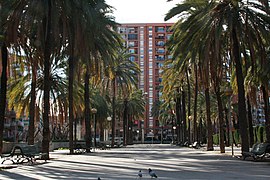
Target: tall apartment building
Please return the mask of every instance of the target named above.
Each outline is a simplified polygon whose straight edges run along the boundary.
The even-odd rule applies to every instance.
[[[138,128],[143,128],[139,126],[141,124],[146,131],[153,130],[157,129],[159,125],[158,120],[151,116],[151,110],[154,103],[160,99],[161,95],[161,91],[160,93],[162,79],[161,76],[162,71],[161,68],[164,64],[165,59],[169,59],[172,57],[166,52],[165,44],[168,40],[172,34],[170,27],[174,24],[170,23],[140,23],[136,24],[121,24],[118,29],[118,30],[122,37],[125,41],[125,45],[129,47],[129,51],[132,55],[129,59],[138,63],[142,74],[139,75],[139,88],[145,93],[147,102],[146,105],[146,111],[145,118],[138,124]]]

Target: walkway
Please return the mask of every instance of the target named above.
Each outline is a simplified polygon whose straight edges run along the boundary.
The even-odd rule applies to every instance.
[[[97,180],[99,176],[103,180],[125,180],[136,179],[139,170],[142,170],[143,175],[143,179],[151,179],[148,174],[148,168],[154,169],[160,180],[201,179],[215,180],[228,179],[243,179],[247,180],[266,179],[270,179],[269,162],[263,162],[243,161],[229,155],[231,149],[227,149],[228,153],[221,155],[216,148],[214,152],[209,152],[202,149],[198,149],[185,148],[168,145],[136,145],[125,148],[119,148],[107,150],[97,150],[93,153],[77,155],[67,155],[68,151],[64,150],[55,151],[50,154],[52,159],[47,162],[39,161],[33,165],[26,164],[17,166],[13,168],[0,170],[0,180],[11,179],[75,179],[90,179]],[[235,152],[237,154],[241,153],[237,148]]]

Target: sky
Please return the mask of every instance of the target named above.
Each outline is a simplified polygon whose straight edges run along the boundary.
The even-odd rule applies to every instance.
[[[170,2],[167,2],[167,0],[106,0],[106,3],[114,7],[115,8],[113,16],[114,16],[117,23],[161,23],[165,22],[164,20],[165,14],[178,3],[182,0],[174,0]],[[177,21],[177,17],[176,17],[166,22],[175,22]]]

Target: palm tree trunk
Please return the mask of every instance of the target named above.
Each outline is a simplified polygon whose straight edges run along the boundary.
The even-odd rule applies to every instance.
[[[177,128],[177,141],[180,142],[181,142],[182,137],[181,134],[182,130],[181,132],[181,122],[180,124],[181,120],[181,101],[180,97],[176,97],[176,120],[175,124],[172,124],[172,126],[178,125],[176,126]],[[177,89],[177,94],[179,93],[179,89]]]
[[[209,88],[205,88],[205,92],[206,108],[206,118],[207,126],[208,134],[207,147],[207,151],[212,151],[214,150],[213,145],[213,130],[210,111],[210,99]]]
[[[7,69],[8,55],[8,51],[6,46],[4,42],[1,47],[1,51],[2,65],[1,82],[0,91],[0,127],[0,154],[2,154],[3,144],[3,138],[4,125],[6,106],[6,102],[7,84]]]
[[[115,141],[115,132],[116,116],[115,107],[116,91],[116,79],[113,79],[112,84],[113,82],[113,91],[112,106],[112,135],[111,146],[114,147]]]
[[[46,154],[47,152],[48,156],[43,158],[48,159],[49,159],[49,148],[50,136],[49,123],[50,103],[50,95],[49,97],[51,83],[50,76],[50,71],[51,63],[50,59],[51,53],[51,33],[52,25],[51,27],[52,17],[52,4],[51,0],[48,0],[48,10],[47,15],[44,19],[45,40],[44,55],[44,105],[43,110],[44,108],[43,119],[43,133],[42,148],[42,152]]]
[[[85,137],[86,141],[86,152],[90,152],[90,148],[92,143],[91,131],[90,118],[90,102],[89,87],[89,83],[90,75],[87,68],[87,70],[85,74],[85,80],[84,93],[85,109],[85,127],[86,133]]]
[[[123,120],[123,134],[124,146],[128,145],[127,144],[127,120],[128,122],[127,113],[127,100],[125,97],[124,101],[124,105]]]
[[[29,145],[33,145],[34,144],[34,140],[35,124],[35,112],[36,92],[36,86],[37,70],[36,72],[37,65],[36,61],[34,61],[31,57],[32,65],[32,75],[31,92],[30,108],[29,115],[29,120],[28,137],[28,143]]]
[[[237,86],[238,88],[238,114],[239,120],[238,118],[239,124],[240,132],[242,143],[241,151],[244,152],[248,152],[249,150],[249,143],[248,138],[246,110],[245,96],[244,83],[244,79],[243,75],[242,68],[240,53],[239,42],[237,37],[236,28],[234,27],[232,31],[232,39],[233,57],[236,67]]]
[[[186,126],[187,128],[186,121],[186,102],[185,97],[186,99],[185,92],[183,89],[182,94],[182,109],[183,125],[183,142],[184,144],[187,140],[187,130]]]
[[[198,88],[198,73],[197,66],[198,65],[194,64],[195,80],[194,96],[194,110],[193,125],[193,140],[194,142],[197,141],[197,104]]]
[[[268,89],[266,84],[264,87],[264,85],[260,88],[262,88],[264,103],[265,120],[267,122],[265,122],[266,138],[266,142],[268,142],[269,144],[270,140],[270,127],[269,112],[269,102]]]
[[[69,144],[70,154],[73,154],[74,147],[73,140],[74,142],[73,133],[74,130],[73,126],[74,122],[73,105],[73,85],[74,77],[73,79],[74,71],[74,60],[73,55],[74,55],[73,51],[73,47],[70,48],[72,48],[72,52],[69,59],[69,85],[68,89],[69,103]]]
[[[251,106],[249,98],[247,98],[248,112],[248,122],[249,126],[248,124],[249,130],[249,141],[250,143],[249,144],[251,148],[254,143],[254,137],[253,128],[252,113]]]
[[[224,127],[224,120],[223,109],[221,97],[220,92],[220,88],[218,87],[216,87],[216,92],[218,107],[219,124],[219,137],[220,143],[219,141],[220,145],[220,153],[225,153],[224,134],[225,136]]]
[[[191,136],[190,132],[191,128],[190,129],[191,123],[189,118],[191,115],[191,97],[190,84],[188,70],[186,70],[187,85],[188,91],[188,142],[190,145],[191,141]]]

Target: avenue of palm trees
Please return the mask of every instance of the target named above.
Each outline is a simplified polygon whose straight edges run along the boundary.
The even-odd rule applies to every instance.
[[[23,0],[0,0],[0,37],[1,55],[0,124],[0,154],[2,153],[5,112],[9,109],[15,108],[18,116],[29,115],[29,126],[27,144],[35,144],[34,139],[37,123],[41,118],[42,130],[42,151],[49,154],[49,143],[52,137],[50,130],[50,118],[57,114],[60,118],[59,124],[68,123],[70,154],[74,153],[74,141],[76,141],[74,124],[78,121],[85,123],[85,139],[88,152],[92,144],[92,136],[90,131],[93,118],[92,108],[97,108],[96,120],[100,129],[110,126],[112,133],[112,147],[114,143],[116,119],[123,119],[124,146],[130,139],[127,128],[136,119],[143,118],[145,103],[144,94],[138,89],[138,75],[140,71],[139,67],[136,63],[129,60],[130,55],[125,47],[116,29],[118,25],[112,16],[113,8],[103,0],[86,0],[82,1],[70,0],[49,0],[43,1]],[[270,12],[268,0],[255,1],[233,0],[214,1],[198,0],[186,0],[178,4],[167,13],[165,21],[177,15],[180,20],[173,25],[173,36],[167,44],[167,48],[173,56],[172,60],[167,60],[164,66],[163,77],[162,100],[157,100],[151,112],[158,119],[161,126],[171,119],[175,111],[178,142],[202,142],[206,136],[207,150],[213,150],[213,134],[218,133],[221,152],[225,152],[225,141],[228,146],[230,135],[227,135],[226,129],[230,129],[228,119],[233,119],[239,127],[240,141],[243,151],[248,151],[250,146],[258,140],[253,128],[252,109],[257,107],[256,94],[262,93],[264,102],[265,126],[266,137],[262,140],[270,141],[269,101],[270,47]],[[227,93],[229,88],[233,90],[231,97],[237,97],[234,105],[228,105],[229,97]],[[112,119],[111,125],[106,119],[109,115]],[[228,113],[228,109],[232,109],[232,114]],[[219,127],[218,132],[213,127]],[[11,77],[6,75],[12,73]]]

